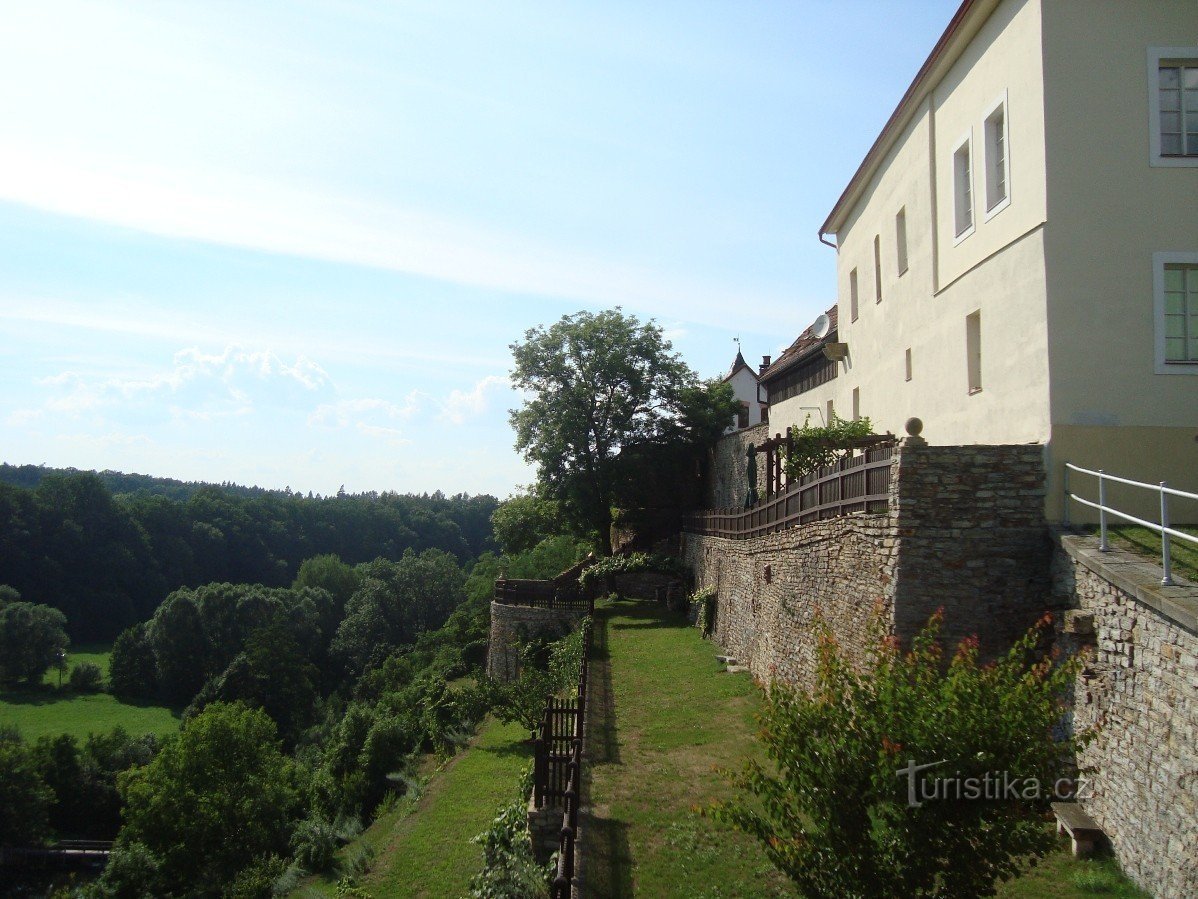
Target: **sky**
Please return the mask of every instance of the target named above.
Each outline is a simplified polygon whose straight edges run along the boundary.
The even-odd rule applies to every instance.
[[[454,2],[43,0],[5,4],[0,49],[0,460],[312,491],[487,492],[503,498],[536,475],[514,450],[507,412],[521,401],[508,382],[511,343],[566,314],[615,306],[658,325],[702,377],[722,376],[740,344],[751,364],[781,349],[835,299],[835,252],[817,241],[817,230],[956,8],[957,0],[790,0],[786,2]]]

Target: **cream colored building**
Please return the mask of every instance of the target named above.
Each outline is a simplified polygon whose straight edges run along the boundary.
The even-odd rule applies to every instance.
[[[728,373],[721,379],[732,386],[734,396],[739,403],[740,409],[737,415],[725,430],[726,434],[757,425],[768,419],[767,391],[759,383],[759,374],[749,366],[739,349]],[[764,357],[763,370],[768,366],[768,357]]]
[[[771,430],[802,423],[813,407],[870,417],[878,431],[901,433],[907,417],[919,417],[929,443],[1044,443],[1049,474],[1049,517],[1059,518],[1063,462],[1198,491],[1198,2],[1194,0],[965,0],[826,220],[820,234],[835,239],[838,274],[838,341],[848,347],[832,378],[771,405]],[[1198,519],[1198,510],[1177,511],[1182,518]]]

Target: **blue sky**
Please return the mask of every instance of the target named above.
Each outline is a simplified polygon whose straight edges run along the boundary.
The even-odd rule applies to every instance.
[[[506,412],[520,401],[507,385],[508,345],[527,329],[576,311],[615,305],[660,323],[691,365],[706,377],[726,369],[739,334],[750,362],[785,345],[835,298],[835,254],[816,240],[816,230],[955,9],[952,0],[893,2],[674,3],[240,2],[39,2],[9,7],[0,39],[0,244],[0,460],[294,488],[507,493],[533,475],[513,450]]]

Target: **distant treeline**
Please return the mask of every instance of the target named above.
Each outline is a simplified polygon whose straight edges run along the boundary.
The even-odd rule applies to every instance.
[[[171,590],[216,582],[251,583],[280,587],[290,585],[304,559],[332,552],[351,565],[379,558],[398,560],[406,549],[446,551],[463,563],[493,548],[490,517],[499,503],[494,497],[461,495],[345,494],[324,498],[232,486],[190,485],[138,475],[100,474],[0,465],[0,480],[18,480],[31,486],[0,483],[0,584],[10,584],[27,600],[47,603],[65,612],[74,641],[108,640],[131,624],[148,619]],[[137,485],[134,492],[118,492],[113,484]]]

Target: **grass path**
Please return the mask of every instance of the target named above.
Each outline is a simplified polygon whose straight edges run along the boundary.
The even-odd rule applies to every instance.
[[[620,600],[596,611],[596,655],[593,668],[589,793],[592,814],[584,822],[586,895],[598,897],[762,897],[795,895],[784,878],[777,874],[754,841],[694,813],[691,806],[730,796],[730,789],[712,766],[738,767],[752,745],[759,695],[747,676],[723,673],[714,656],[716,650],[678,615],[664,615],[657,606]]]
[[[455,899],[468,895],[469,881],[482,866],[482,849],[470,839],[484,830],[515,793],[519,779],[531,759],[531,749],[524,741],[528,735],[517,725],[506,725],[489,718],[469,747],[432,774],[416,803],[400,803],[396,810],[380,817],[342,856],[369,843],[377,854],[370,873],[359,880],[372,897],[433,897]],[[297,893],[300,897],[335,895],[336,874],[307,882]]]
[[[665,613],[655,605],[622,600],[600,606],[596,612],[596,654],[592,668],[589,795],[592,815],[583,821],[585,895],[596,897],[762,897],[795,895],[789,883],[777,874],[755,842],[695,814],[691,807],[729,796],[732,791],[712,767],[737,767],[748,754],[759,751],[754,738],[759,696],[746,674],[726,674],[715,660],[716,649],[678,616]],[[1078,862],[1061,846],[1018,879],[999,886],[999,899],[1079,899],[1100,895],[1125,899],[1145,896],[1128,883],[1111,858]]]

